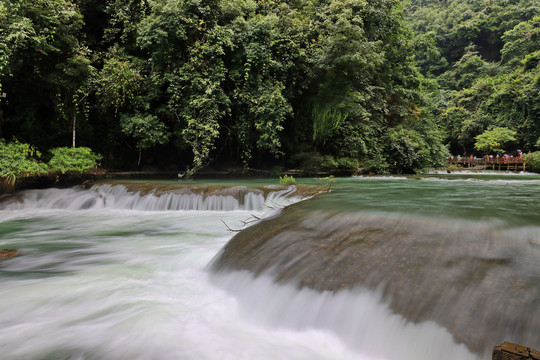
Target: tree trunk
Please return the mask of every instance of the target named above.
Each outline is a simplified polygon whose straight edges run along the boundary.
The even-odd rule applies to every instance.
[[[76,113],[75,111],[73,116],[72,131],[72,147],[75,148],[76,146]]]

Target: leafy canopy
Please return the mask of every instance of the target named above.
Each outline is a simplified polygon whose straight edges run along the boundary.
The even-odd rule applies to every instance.
[[[475,149],[484,153],[494,152],[497,153],[503,153],[507,151],[504,149],[505,145],[516,140],[516,131],[503,127],[496,127],[492,129],[484,131],[483,133],[475,137],[476,140],[475,145]]]

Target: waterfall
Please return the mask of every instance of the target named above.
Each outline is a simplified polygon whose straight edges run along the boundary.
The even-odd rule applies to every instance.
[[[237,271],[248,271],[255,276],[267,276],[285,289],[291,283],[304,294],[321,293],[324,309],[316,307],[306,311],[314,317],[305,325],[293,322],[307,320],[309,315],[295,316],[283,315],[285,321],[292,321],[293,328],[305,326],[329,328],[344,337],[359,332],[351,343],[364,341],[362,330],[354,328],[355,322],[333,325],[327,315],[333,309],[350,309],[334,317],[349,320],[355,312],[353,305],[340,304],[341,300],[356,299],[355,289],[359,287],[380,291],[384,301],[393,312],[402,316],[401,320],[416,324],[434,322],[448,330],[456,343],[465,344],[470,351],[480,355],[490,350],[494,344],[509,341],[536,347],[540,327],[538,258],[540,251],[537,247],[539,226],[504,228],[500,222],[485,223],[467,220],[439,219],[371,212],[337,213],[322,211],[316,200],[288,207],[277,217],[264,221],[237,234],[224,248],[209,266],[214,273],[234,277]],[[314,300],[302,299],[298,305],[292,297],[285,295],[275,299],[287,303],[293,315],[313,305]],[[248,287],[250,292],[260,294],[264,290],[252,290],[257,285],[233,287],[233,294]],[[271,296],[263,296],[265,308],[272,308]],[[389,326],[397,332],[396,321],[392,320]],[[277,319],[277,312],[268,314],[268,319]],[[395,359],[397,354],[382,354]],[[357,324],[366,323],[362,316]],[[378,328],[375,323],[368,328]],[[415,356],[402,358],[420,358]]]
[[[104,184],[92,186],[89,190],[79,187],[67,189],[61,189],[29,190],[21,192],[0,202],[0,210],[45,209],[79,210],[94,209],[110,209],[144,211],[231,211],[238,210],[259,212],[276,208],[280,208],[301,199],[295,195],[295,187],[284,189],[280,188],[263,190],[255,188],[251,189],[246,187],[239,186],[215,190],[208,194],[203,194],[192,192],[186,187],[174,190],[157,192],[155,189],[149,192],[133,191],[122,185],[114,185]]]
[[[478,358],[462,344],[456,344],[451,333],[433,321],[414,323],[409,322],[403,317],[393,312],[379,290],[371,291],[361,286],[335,292],[327,291],[320,292],[306,288],[299,289],[296,283],[277,284],[270,272],[262,274],[257,277],[248,271],[235,271],[228,273],[216,273],[211,277],[214,283],[237,297],[245,316],[260,326],[287,331],[305,332],[310,331],[324,331],[335,335],[351,348],[371,359],[406,359],[427,360],[435,358],[441,360],[473,360]]]

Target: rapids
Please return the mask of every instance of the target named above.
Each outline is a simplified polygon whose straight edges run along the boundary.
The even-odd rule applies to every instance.
[[[291,188],[282,191],[261,186],[271,182],[259,180],[237,189],[202,193],[179,191],[135,191],[132,186],[100,185],[90,188],[31,190],[0,200],[0,249],[17,249],[20,256],[0,260],[0,351],[2,359],[382,359],[489,359],[491,346],[506,339],[539,349],[540,249],[540,176],[487,176],[445,177],[436,175],[419,178],[339,178],[332,192],[291,206],[280,213],[279,209],[303,199]],[[245,229],[236,235],[228,229]]]

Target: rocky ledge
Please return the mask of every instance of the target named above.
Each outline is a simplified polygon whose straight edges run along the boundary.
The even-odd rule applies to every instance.
[[[335,292],[365,287],[381,292],[392,311],[415,323],[434,320],[453,335],[456,342],[465,344],[473,352],[480,354],[492,348],[494,339],[514,338],[537,347],[540,318],[533,316],[539,296],[537,261],[536,254],[530,251],[523,239],[517,239],[511,232],[497,231],[483,224],[440,221],[435,219],[398,216],[380,213],[328,211],[315,200],[295,204],[283,210],[279,216],[261,222],[238,233],[222,250],[210,267],[215,272],[246,270],[256,275],[269,274],[279,283],[291,283],[322,292]],[[481,321],[476,317],[482,313]]]
[[[493,350],[492,360],[540,360],[540,351],[539,351],[523,346],[507,342],[500,345],[496,345]]]
[[[133,182],[122,180],[99,180],[95,181],[87,181],[84,186],[88,188],[94,185],[123,185],[128,191],[137,192],[143,195],[152,193],[156,196],[173,193],[178,194],[195,194],[205,196],[231,196],[237,198],[242,198],[248,191],[262,194],[266,197],[271,192],[288,189],[279,185],[272,185],[256,187],[237,186],[215,185],[210,186],[201,184],[193,184],[180,182],[174,183],[152,182]],[[329,188],[321,186],[294,185],[294,192],[301,197],[311,197],[320,193],[327,192]]]

